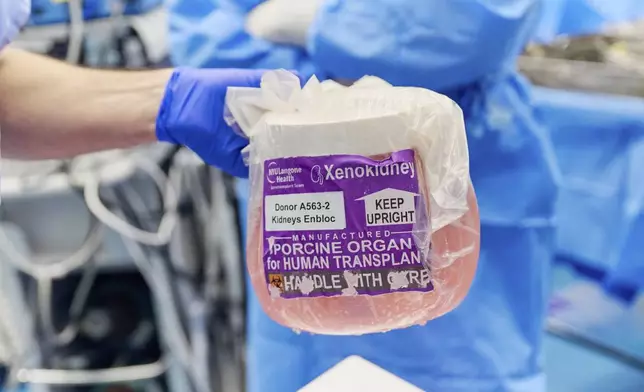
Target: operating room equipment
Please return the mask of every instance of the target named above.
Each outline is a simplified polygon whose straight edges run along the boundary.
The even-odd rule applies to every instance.
[[[48,0],[34,0],[32,4],[31,18],[13,45],[32,51],[42,53],[74,63],[78,63],[89,66],[132,68],[162,64],[167,57],[166,40],[166,13],[159,0],[69,0],[62,2],[52,2]]]
[[[2,288],[12,290],[9,321],[14,329],[25,327],[24,348],[9,347],[9,382],[25,382],[44,390],[84,390],[93,384],[120,382],[129,383],[142,377],[171,391],[209,392],[240,384],[244,321],[243,275],[236,218],[229,211],[233,206],[228,177],[204,164],[202,159],[217,161],[221,149],[212,149],[235,136],[222,119],[224,94],[227,85],[258,85],[260,72],[230,71],[177,71],[166,100],[157,126],[172,140],[201,152],[203,159],[167,143],[134,150],[98,153],[63,161],[35,162],[10,162],[3,174],[3,222],[25,237],[26,250],[15,249],[16,242],[4,237],[0,250],[10,283]],[[123,62],[113,62],[86,49],[79,55],[65,23],[36,25],[31,23],[15,45],[32,50],[42,43],[48,54],[53,40],[62,38],[65,55],[59,57],[79,64],[123,67]],[[125,31],[128,24],[159,45],[165,45],[160,38],[136,23],[149,15],[135,15],[120,7],[110,8],[110,16],[81,21],[75,13],[69,23],[82,24],[83,40],[90,40],[104,28],[107,43]],[[196,129],[179,98],[201,113],[201,128]],[[142,319],[137,323],[119,321],[131,306]],[[229,166],[222,160],[219,166],[244,167],[238,152],[233,147],[229,154],[237,161]],[[211,83],[195,95],[194,78]],[[120,291],[117,282],[140,277]],[[121,299],[138,291],[140,298],[129,301]],[[158,354],[155,358],[150,353],[156,343]],[[221,120],[215,130],[213,119]],[[219,99],[219,110],[213,105]],[[146,296],[152,305],[144,304]]]
[[[160,380],[169,391],[219,391],[230,385],[239,385],[239,364],[229,360],[241,361],[243,318],[242,277],[236,219],[230,212],[231,201],[224,176],[208,168],[190,152],[163,144],[139,149],[92,154],[65,161],[27,163],[9,161],[3,172],[3,223],[0,266],[10,272],[1,276],[8,282],[0,287],[5,292],[10,291],[10,333],[22,332],[23,338],[15,340],[24,347],[10,358],[10,379],[56,390],[54,386],[77,386],[117,382],[124,383],[143,379]],[[160,338],[161,356],[156,360],[145,355],[147,363],[132,363],[138,353],[150,352],[150,341],[156,333]],[[16,241],[7,240],[10,224],[27,239],[26,246],[31,252],[15,248]],[[143,317],[139,323],[118,321],[122,306],[132,306],[138,317]],[[110,336],[114,339],[122,335],[118,350],[102,348],[100,341]],[[151,305],[139,304],[146,296],[141,291],[131,300],[124,299],[138,290],[151,290]],[[141,283],[127,283],[127,288],[120,288],[117,282],[136,281],[136,276],[142,276]],[[60,325],[60,314],[68,313],[68,324]],[[81,337],[95,342],[78,346]],[[99,226],[99,244],[90,233],[96,233]],[[36,294],[41,295],[35,303],[29,299]],[[79,244],[82,251],[68,252]],[[206,252],[200,248],[207,244],[211,249]],[[199,234],[188,231],[191,225]],[[69,310],[60,309],[66,302]],[[104,368],[94,368],[102,362]]]
[[[644,67],[642,63],[644,56],[644,45],[641,38],[644,33],[644,22],[635,22],[628,24],[615,26],[605,31],[583,36],[561,37],[545,44],[536,43],[529,45],[523,55],[519,59],[518,65],[522,72],[534,83],[541,86],[554,88],[644,97]]]
[[[34,278],[25,280],[15,273],[13,293],[9,295],[15,310],[22,310],[17,314],[28,315],[39,315],[34,320],[42,319],[43,326],[47,327],[44,337],[40,337],[37,326],[31,339],[24,339],[34,353],[48,353],[43,344],[48,340],[56,346],[65,346],[77,337],[80,326],[71,324],[59,334],[51,327],[53,321],[51,311],[52,283],[72,274],[74,269],[84,268],[95,263],[118,269],[119,263],[110,262],[110,258],[123,260],[118,251],[98,252],[99,245],[103,250],[104,235],[98,237],[95,222],[86,219],[91,216],[82,207],[84,203],[75,196],[74,187],[81,185],[79,178],[91,171],[86,169],[84,173],[76,172],[77,177],[72,180],[68,174],[60,171],[65,162],[49,162],[37,164],[5,162],[2,192],[4,221],[14,223],[29,241],[30,254],[15,248],[5,235],[7,228],[2,231],[3,242],[1,247],[3,267],[8,269],[10,277],[12,267]],[[13,376],[19,381],[44,381],[54,382],[62,380],[60,373],[52,370],[37,371],[38,364],[30,364],[17,360],[10,368]],[[38,300],[38,308],[31,308],[30,299],[22,307],[13,300],[22,297],[21,291],[29,298],[31,292],[45,296]],[[71,322],[79,321],[76,306],[77,301],[72,301]],[[105,376],[93,375],[107,379],[119,377],[119,369],[112,369]],[[12,317],[8,320],[15,325],[26,325],[20,318]],[[88,298],[87,288],[79,285],[80,297]],[[69,257],[69,249],[76,247],[82,242],[79,251]],[[132,170],[132,165],[120,165],[125,174]],[[90,233],[89,241],[83,241],[83,228]],[[56,230],[57,225],[63,225],[74,229],[70,230]],[[158,376],[164,367],[155,365],[158,370],[150,370]],[[42,224],[43,216],[49,216],[47,225]],[[103,254],[102,262],[97,260],[97,254]],[[120,154],[108,154],[112,160]],[[78,381],[86,377],[81,372]],[[145,374],[143,367],[139,375]],[[3,287],[4,291],[12,287]],[[35,288],[32,283],[38,283]]]

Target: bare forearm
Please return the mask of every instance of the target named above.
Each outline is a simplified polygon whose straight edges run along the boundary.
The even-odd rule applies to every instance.
[[[45,57],[16,50],[6,49],[0,55],[0,124],[2,156],[26,159],[61,158],[99,150],[129,147],[155,141],[155,121],[166,83],[172,70],[136,71],[110,71],[85,69],[68,65]]]

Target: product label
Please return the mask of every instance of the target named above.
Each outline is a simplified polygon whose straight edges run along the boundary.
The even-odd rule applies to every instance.
[[[419,191],[419,179],[414,150],[403,150],[392,154],[385,160],[374,160],[363,156],[349,155],[281,158],[265,161],[264,196],[264,267],[271,295],[286,298],[351,295],[374,295],[404,291],[432,291],[430,274],[426,260],[427,255],[418,248],[417,240],[429,243],[429,219],[423,198]]]

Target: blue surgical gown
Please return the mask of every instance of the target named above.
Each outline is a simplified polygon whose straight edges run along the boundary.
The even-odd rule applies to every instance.
[[[641,251],[641,240],[644,236],[644,185],[640,169],[644,163],[644,99],[585,92],[576,92],[539,88],[535,92],[535,104],[540,115],[550,132],[562,175],[562,186],[556,206],[558,220],[557,259],[573,266],[582,274],[599,282],[612,294],[626,301],[635,300],[637,292],[644,288],[644,256]],[[534,40],[547,44],[559,35],[578,35],[599,33],[608,26],[631,22],[644,18],[644,2],[640,0],[550,0],[544,2],[544,8]]]
[[[608,292],[628,301],[634,299],[634,294],[644,287],[644,259],[641,242],[644,237],[644,183],[641,169],[644,165],[644,99],[584,92],[577,92],[538,88],[534,92],[534,102],[540,117],[549,129],[562,176],[561,187],[556,207],[558,220],[557,249],[558,259],[575,267],[581,273],[602,283]]]
[[[245,15],[258,0],[172,0],[170,6],[172,57],[176,64],[210,67],[283,67],[334,78],[355,79],[367,74],[380,76],[397,85],[422,86],[445,93],[462,105],[466,118],[471,159],[471,173],[479,200],[482,223],[482,244],[479,269],[470,293],[458,309],[423,326],[374,335],[338,337],[298,334],[271,321],[260,308],[254,293],[249,292],[248,349],[248,391],[253,392],[293,392],[347,356],[358,354],[428,391],[543,391],[545,387],[541,352],[549,270],[553,252],[554,229],[553,214],[556,194],[555,163],[547,134],[533,115],[530,85],[514,71],[514,61],[539,20],[539,0],[327,0],[311,28],[307,49],[276,45],[250,37],[243,29]],[[245,199],[247,190],[243,185],[239,195]]]

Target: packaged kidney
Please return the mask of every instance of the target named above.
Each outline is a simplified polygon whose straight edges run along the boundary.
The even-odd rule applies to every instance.
[[[475,274],[480,246],[478,207],[469,175],[469,163],[463,115],[458,105],[443,95],[421,88],[394,87],[377,78],[367,77],[348,87],[311,78],[302,89],[297,76],[281,70],[266,73],[260,88],[230,88],[226,97],[230,123],[250,139],[246,157],[250,170],[250,189],[247,242],[247,266],[254,289],[265,312],[278,323],[297,330],[333,335],[354,335],[387,331],[425,323],[454,309],[466,296]]]

